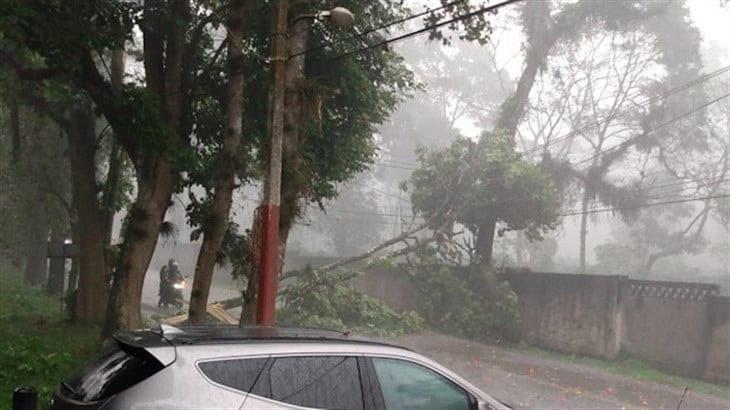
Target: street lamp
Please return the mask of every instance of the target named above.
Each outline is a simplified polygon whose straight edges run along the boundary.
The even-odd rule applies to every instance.
[[[273,77],[273,88],[269,171],[264,188],[264,201],[261,207],[259,216],[262,221],[258,295],[257,294],[256,324],[271,326],[275,325],[275,309],[278,283],[279,261],[279,222],[281,187],[282,151],[284,120],[283,120],[286,86],[285,76],[288,57],[288,0],[277,0],[276,8],[272,63]],[[313,19],[326,21],[341,27],[351,26],[355,19],[352,12],[341,6],[313,14],[300,15],[293,19],[292,24],[302,19]]]
[[[355,21],[355,17],[353,13],[349,10],[343,7],[336,7],[332,9],[327,11],[322,11],[318,13],[317,18],[321,20],[328,20],[337,26],[342,27],[349,27],[353,25]]]

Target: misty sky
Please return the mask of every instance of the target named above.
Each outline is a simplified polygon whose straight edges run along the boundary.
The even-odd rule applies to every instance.
[[[730,3],[722,8],[720,0],[689,0],[688,4],[693,22],[699,29],[702,36],[705,73],[730,64],[730,47],[727,42],[730,37]],[[513,79],[520,75],[523,62],[521,47],[524,37],[516,20],[517,14],[514,7],[507,7],[493,20],[496,28],[493,39],[498,44],[496,58],[498,66],[505,68]],[[579,232],[580,216],[565,217],[562,227],[558,231],[560,240],[557,258],[575,259],[576,255],[575,250]],[[596,259],[592,249],[609,238],[611,226],[619,220],[608,215],[597,215],[587,240],[588,256],[589,263]],[[727,231],[711,223],[706,230],[706,236],[711,243],[728,245]],[[456,125],[464,135],[476,136],[481,130],[467,120],[463,120]],[[715,265],[713,269],[725,269],[730,276],[730,252],[726,258],[714,258]],[[707,254],[693,255],[686,259],[694,264],[707,266],[708,261]],[[405,2],[415,10],[421,9],[424,4],[434,4],[439,2],[414,0]],[[717,53],[720,50],[720,54],[707,58],[706,52]],[[411,41],[426,41],[422,38]],[[730,99],[723,103],[730,105]],[[400,47],[408,47],[405,43]]]

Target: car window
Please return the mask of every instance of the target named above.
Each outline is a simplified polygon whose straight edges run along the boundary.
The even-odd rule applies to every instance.
[[[270,398],[282,402],[305,407],[325,409],[351,409],[358,410],[363,409],[363,402],[360,375],[356,358],[341,356],[313,356],[309,357],[290,357],[276,358],[271,366],[269,373],[269,382],[271,393]]]
[[[132,386],[149,377],[164,368],[160,362],[150,355],[141,350],[122,350],[119,345],[114,344],[110,346],[96,358],[87,364],[81,373],[65,382],[63,386],[70,392],[69,396],[74,399],[85,402],[92,402],[106,399]]]
[[[470,399],[469,394],[444,377],[420,365],[402,360],[378,358],[372,358],[373,364],[378,377],[385,404],[387,410],[408,410],[431,409],[456,410],[470,410]]]
[[[250,391],[266,364],[268,358],[254,358],[250,359],[241,359],[221,360],[202,362],[198,364],[199,369],[212,381],[231,388],[244,392]]]

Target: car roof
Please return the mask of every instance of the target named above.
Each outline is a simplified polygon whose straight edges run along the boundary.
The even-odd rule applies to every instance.
[[[217,325],[185,326],[175,327],[163,325],[157,328],[123,332],[115,334],[115,339],[119,342],[130,346],[147,348],[165,346],[235,344],[285,342],[290,343],[352,343],[393,347],[406,350],[411,350],[404,347],[355,335],[349,332],[319,329],[295,327],[240,326],[232,325]]]

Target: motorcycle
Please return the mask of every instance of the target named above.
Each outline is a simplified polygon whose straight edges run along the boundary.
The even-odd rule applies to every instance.
[[[183,296],[183,291],[186,286],[185,278],[181,277],[169,280],[163,289],[160,296],[160,306],[167,308],[171,305],[178,309],[182,308],[184,303]]]

